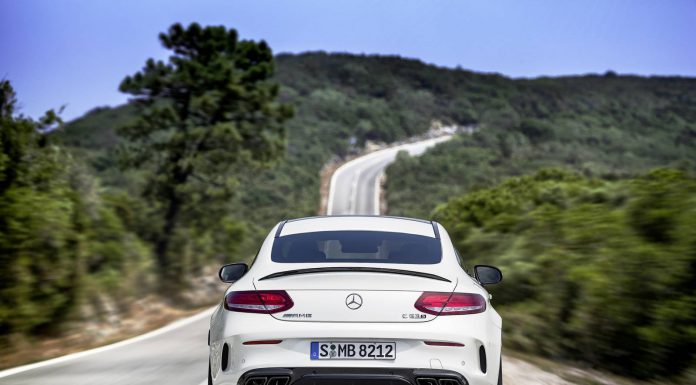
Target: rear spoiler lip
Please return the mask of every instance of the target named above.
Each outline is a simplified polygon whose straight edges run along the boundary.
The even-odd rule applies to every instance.
[[[428,273],[409,270],[387,268],[365,267],[335,267],[307,268],[283,271],[270,274],[258,279],[258,281],[296,275],[335,272],[352,272],[375,273],[406,275],[432,279],[447,282],[452,282],[451,280],[435,274]]]

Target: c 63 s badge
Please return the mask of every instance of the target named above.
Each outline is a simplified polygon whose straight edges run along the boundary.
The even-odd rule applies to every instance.
[[[300,319],[305,319],[312,318],[312,314],[310,313],[287,313],[282,315],[283,318]]]
[[[427,318],[427,315],[425,314],[414,313],[408,314],[404,313],[403,315],[402,313],[402,319],[423,319]]]

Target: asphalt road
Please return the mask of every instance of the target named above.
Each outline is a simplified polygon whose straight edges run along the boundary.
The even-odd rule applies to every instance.
[[[327,215],[353,215],[357,214],[380,215],[379,198],[380,194],[379,181],[386,167],[395,160],[398,151],[405,151],[414,156],[422,154],[426,150],[440,142],[448,140],[452,136],[439,137],[393,147],[377,151],[355,159],[344,164],[335,171],[331,180],[327,210]]]
[[[191,317],[177,321],[165,327],[138,337],[112,345],[0,372],[0,385],[100,385],[123,384],[143,385],[147,384],[198,385],[207,382],[207,336],[209,321],[212,309]]]
[[[0,385],[84,385],[139,384],[196,385],[206,383],[207,367],[207,334],[212,309],[190,318],[178,321],[166,327],[141,336],[112,345],[0,372]],[[379,214],[379,190],[378,179],[388,164],[394,161],[398,151],[404,150],[413,155],[418,155],[437,143],[450,138],[440,137],[377,151],[346,163],[335,172],[331,182],[329,214]]]

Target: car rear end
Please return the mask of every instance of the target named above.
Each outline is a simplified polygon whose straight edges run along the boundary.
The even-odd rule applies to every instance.
[[[464,274],[457,264],[452,250],[443,249],[443,239],[430,228],[428,235],[370,230],[354,230],[349,234],[320,231],[308,236],[301,232],[268,237],[258,257],[268,256],[271,263],[256,264],[246,276],[227,291],[223,305],[214,313],[211,332],[211,367],[215,384],[273,385],[296,384],[437,384],[497,384],[500,347],[500,319],[490,307],[487,293]]]

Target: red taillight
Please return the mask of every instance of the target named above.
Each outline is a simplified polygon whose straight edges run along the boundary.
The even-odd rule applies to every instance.
[[[269,290],[265,291],[243,291],[231,292],[225,298],[224,305],[225,309],[238,312],[259,313],[270,314],[285,311],[291,308],[294,304],[287,292],[280,290]]]
[[[483,312],[486,308],[486,303],[482,295],[467,293],[426,292],[424,292],[415,303],[415,308],[425,313],[436,315],[455,315],[474,314]]]

